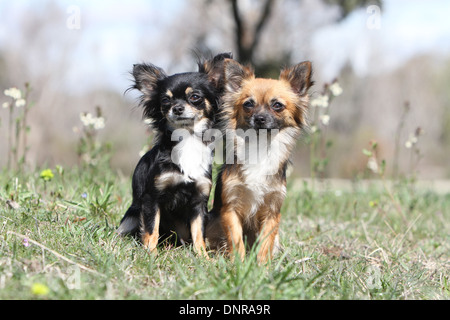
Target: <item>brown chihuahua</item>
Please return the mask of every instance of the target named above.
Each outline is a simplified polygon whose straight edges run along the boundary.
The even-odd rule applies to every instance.
[[[271,257],[278,242],[278,230],[281,216],[280,210],[286,194],[286,170],[291,152],[302,130],[306,124],[305,115],[309,101],[308,90],[313,84],[311,79],[312,71],[311,62],[303,62],[290,68],[282,69],[278,80],[256,78],[252,69],[241,65],[236,61],[226,59],[225,64],[225,85],[226,91],[223,98],[222,123],[221,129],[226,138],[226,160],[219,173],[215,193],[213,210],[210,214],[206,234],[210,246],[218,248],[224,244],[231,254],[235,249],[242,260],[245,256],[245,241],[248,246],[259,245],[257,256],[259,262],[264,263]]]

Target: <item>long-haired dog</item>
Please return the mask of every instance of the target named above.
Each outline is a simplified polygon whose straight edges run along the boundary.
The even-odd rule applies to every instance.
[[[230,253],[236,250],[242,260],[245,255],[245,241],[250,246],[258,242],[259,248],[257,256],[259,262],[264,262],[271,257],[278,239],[278,230],[281,216],[280,210],[286,194],[286,170],[291,152],[305,124],[305,115],[309,99],[308,90],[313,83],[311,79],[312,71],[311,62],[304,62],[282,70],[278,80],[256,78],[252,69],[241,65],[233,60],[226,60],[225,65],[225,90],[222,109],[223,132],[227,139],[226,151],[228,155],[219,173],[215,191],[214,204],[207,230],[207,240],[212,247],[220,246],[220,242],[225,240],[227,249]]]
[[[222,86],[224,59],[232,58],[230,53],[222,53],[211,59],[199,63],[199,72],[180,73],[169,76],[160,68],[150,64],[138,64],[133,67],[134,86],[130,89],[137,89],[142,93],[140,103],[144,110],[144,116],[152,120],[152,125],[156,133],[153,148],[141,158],[134,172],[132,182],[133,199],[131,205],[125,214],[117,231],[120,234],[128,234],[139,235],[144,246],[151,251],[156,251],[158,241],[170,237],[178,244],[192,241],[195,249],[198,253],[206,255],[204,236],[205,218],[211,185],[211,172],[212,156],[211,149],[203,139],[203,133],[214,125]]]

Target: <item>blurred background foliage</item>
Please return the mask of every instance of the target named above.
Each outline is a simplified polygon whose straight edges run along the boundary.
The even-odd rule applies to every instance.
[[[123,93],[132,84],[129,73],[134,63],[145,61],[158,65],[170,73],[195,70],[196,53],[209,54],[231,50],[239,61],[254,65],[258,76],[277,78],[281,67],[305,60],[313,61],[315,86],[311,92],[314,97],[320,96],[325,84],[338,80],[344,92],[333,101],[326,130],[327,166],[321,176],[326,177],[353,178],[367,166],[367,156],[361,151],[377,140],[377,157],[386,160],[387,171],[393,173],[395,163],[400,174],[411,171],[413,151],[404,145],[419,126],[422,132],[417,145],[420,155],[415,171],[420,178],[450,178],[450,47],[450,28],[445,15],[448,4],[440,0],[401,2],[390,0],[319,0],[242,0],[132,1],[84,2],[64,0],[28,1],[0,1],[0,105],[10,100],[2,92],[14,86],[25,92],[25,83],[30,83],[31,90],[27,99],[31,102],[27,122],[22,134],[28,134],[23,150],[27,150],[26,166],[31,168],[44,165],[76,165],[80,163],[80,143],[83,133],[80,114],[102,110],[104,126],[95,133],[95,139],[108,146],[110,166],[130,175],[139,158],[139,152],[148,142],[149,134],[136,106],[137,92]],[[310,150],[304,136],[293,157],[295,175],[304,177],[310,174]],[[7,165],[8,108],[0,108],[0,168]],[[368,10],[373,5],[380,11]],[[12,116],[20,116],[17,109]],[[405,114],[405,105],[410,106]]]

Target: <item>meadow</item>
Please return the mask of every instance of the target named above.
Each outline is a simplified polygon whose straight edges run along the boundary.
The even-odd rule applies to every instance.
[[[450,293],[450,215],[450,196],[417,189],[410,183],[397,183],[391,190],[375,187],[365,191],[315,190],[307,183],[300,187],[290,184],[282,212],[281,239],[282,251],[266,265],[261,266],[256,263],[255,254],[251,251],[245,261],[232,263],[227,257],[210,253],[210,261],[196,255],[190,246],[172,248],[161,245],[158,256],[150,255],[132,238],[118,236],[115,232],[121,218],[131,201],[130,177],[121,176],[109,169],[95,170],[84,168],[61,169],[41,170],[16,176],[5,171],[0,178],[0,299],[450,299]]]
[[[265,265],[258,265],[254,249],[243,262],[210,252],[210,260],[197,256],[189,245],[174,248],[161,243],[158,255],[151,255],[131,237],[121,237],[115,232],[124,213],[131,202],[131,177],[110,167],[111,145],[98,139],[98,131],[106,126],[99,107],[96,116],[86,112],[79,116],[82,123],[77,151],[79,165],[71,167],[58,166],[30,168],[27,164],[27,137],[30,131],[26,119],[29,102],[16,93],[5,107],[9,111],[8,164],[2,171],[0,178],[0,299],[187,299],[191,300],[220,299],[450,299],[450,194],[419,187],[413,173],[387,181],[385,172],[386,162],[377,158],[377,142],[371,142],[369,150],[361,150],[368,160],[367,169],[356,177],[352,190],[327,187],[322,178],[329,160],[327,154],[330,143],[325,133],[329,120],[329,102],[340,93],[338,85],[325,86],[323,95],[311,103],[313,114],[310,133],[302,142],[310,147],[311,180],[295,178],[295,169],[288,179],[287,197],[283,205],[280,232],[281,251]],[[410,143],[411,157],[420,155],[416,146],[420,131]],[[22,109],[15,122],[13,115],[18,100]],[[371,182],[367,188],[359,188],[359,182],[369,177]]]

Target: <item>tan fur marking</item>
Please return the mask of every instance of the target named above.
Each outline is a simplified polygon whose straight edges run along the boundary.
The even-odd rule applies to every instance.
[[[211,180],[210,180],[206,178],[200,179],[201,178],[197,179],[196,185],[199,191],[204,195],[209,196],[211,190],[212,184]]]
[[[262,226],[260,232],[260,241],[262,241],[261,246],[257,255],[258,261],[260,263],[265,263],[268,259],[272,257],[275,241],[278,235],[278,230],[281,217],[281,213],[277,213],[279,214],[269,216],[263,221]]]
[[[189,87],[187,87],[185,91],[185,94],[188,95],[193,91],[193,88]]]
[[[201,216],[199,216],[191,222],[191,233],[193,244],[195,249],[198,254],[208,258],[207,252],[206,251],[206,247],[202,230],[203,226],[203,220]]]
[[[142,240],[143,246],[151,252],[153,253],[157,253],[157,249],[156,248],[158,243],[159,235],[160,214],[160,213],[159,209],[158,209],[155,216],[154,227],[151,233],[149,233],[146,229],[143,233],[142,236]]]
[[[169,172],[158,176],[155,180],[155,185],[158,190],[163,190],[168,187],[177,185],[178,184],[185,182],[185,178],[180,174],[176,172]]]
[[[227,240],[227,244],[228,250],[230,254],[230,258],[234,259],[234,250],[236,250],[240,257],[242,261],[245,256],[245,248],[243,240],[243,229],[242,222],[235,211],[231,209],[227,211],[224,207],[221,214],[221,220],[224,231],[226,235]]]
[[[204,101],[205,105],[205,108],[209,113],[212,109],[212,107],[210,103],[206,98]]]

